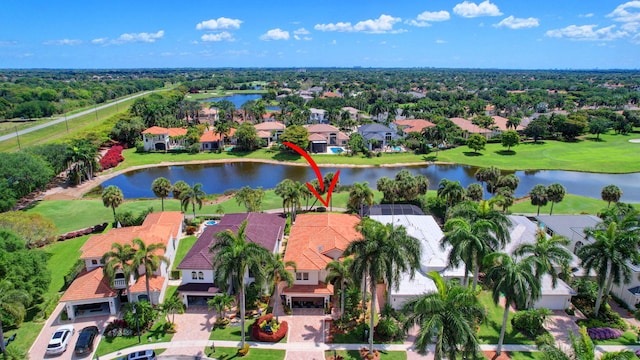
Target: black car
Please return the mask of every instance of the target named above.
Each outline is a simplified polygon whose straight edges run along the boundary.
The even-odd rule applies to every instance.
[[[85,355],[89,354],[93,351],[93,347],[94,341],[99,332],[98,328],[95,326],[90,326],[84,328],[80,331],[78,339],[76,343],[74,351],[76,355]]]

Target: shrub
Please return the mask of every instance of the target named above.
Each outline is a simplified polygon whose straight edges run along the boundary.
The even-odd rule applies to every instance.
[[[394,319],[390,318],[381,318],[375,328],[375,333],[384,338],[389,339],[394,339],[399,336],[402,332],[402,330],[398,324]]]
[[[254,341],[277,342],[286,336],[288,329],[288,324],[285,320],[278,324],[276,322],[273,314],[266,314],[257,319],[254,323],[251,328],[251,335]],[[267,324],[271,326],[271,331],[270,333],[263,331],[264,328]]]
[[[623,332],[621,330],[613,328],[605,327],[603,328],[587,328],[587,332],[590,338],[594,340],[601,340],[616,339],[622,336]]]
[[[195,226],[187,226],[185,231],[187,235],[191,235],[195,234],[195,233],[197,229]]]
[[[517,312],[511,320],[513,327],[519,330],[530,337],[534,337],[545,332],[543,326],[547,316],[550,315],[550,310],[543,308],[540,309],[530,309]]]
[[[591,318],[592,319],[581,319],[576,322],[578,325],[583,326],[587,328],[607,328],[605,327],[615,328],[621,330],[626,330],[627,326],[622,319],[621,323],[617,322],[607,322],[599,319],[595,319]]]
[[[535,344],[539,347],[541,347],[545,345],[551,345],[551,346],[555,344],[555,339],[550,333],[546,332],[544,334],[538,335],[535,339]]]
[[[135,144],[136,151],[137,153],[141,153],[145,152],[144,147],[144,142],[142,141],[137,141]]]
[[[242,357],[248,354],[250,347],[251,346],[247,343],[245,343],[244,347],[239,349],[238,348],[237,355],[240,357]]]
[[[106,170],[113,167],[117,166],[120,162],[124,161],[122,154],[123,147],[119,145],[115,145],[110,148],[105,155],[101,158],[99,162],[102,170]]]

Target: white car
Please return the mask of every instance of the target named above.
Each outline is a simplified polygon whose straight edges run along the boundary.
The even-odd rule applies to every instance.
[[[61,354],[65,352],[68,346],[75,331],[74,327],[71,325],[65,325],[58,328],[53,335],[46,349],[45,354],[50,355],[54,355]]]
[[[143,350],[141,351],[140,351],[128,354],[127,358],[125,359],[130,360],[157,360],[157,356],[153,350]]]

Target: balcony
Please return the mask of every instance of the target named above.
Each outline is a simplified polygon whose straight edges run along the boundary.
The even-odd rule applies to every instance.
[[[119,279],[114,279],[114,286],[113,284],[114,289],[122,289],[126,288],[126,282],[124,278],[117,278]]]

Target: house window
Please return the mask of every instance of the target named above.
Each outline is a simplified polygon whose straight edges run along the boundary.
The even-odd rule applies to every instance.
[[[385,135],[385,141],[387,141],[387,142],[392,140],[392,134],[388,132]]]
[[[335,133],[330,133],[329,140],[330,145],[336,145],[337,143],[337,134]]]
[[[95,259],[91,260],[91,262],[92,265],[97,265],[98,263],[99,262]]]
[[[301,280],[305,281],[309,280],[309,273],[307,272],[296,272],[296,280]]]
[[[196,280],[197,278],[196,272],[194,271],[192,271],[191,276],[192,280]]]
[[[199,272],[198,273],[198,278],[199,280],[203,280],[204,278],[203,272],[201,271]]]

